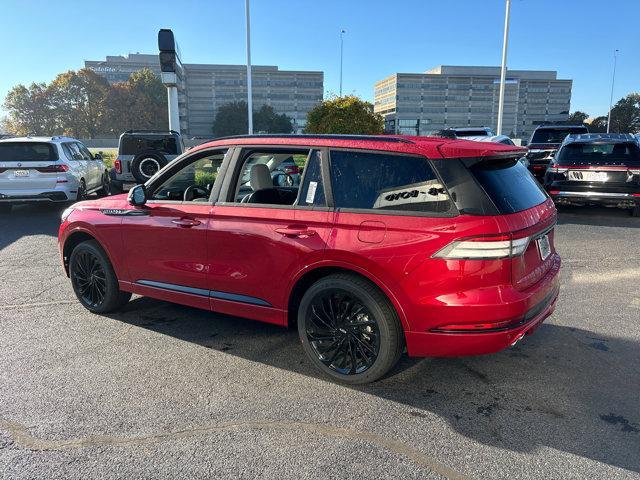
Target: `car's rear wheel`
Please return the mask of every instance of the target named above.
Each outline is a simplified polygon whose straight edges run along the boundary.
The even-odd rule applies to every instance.
[[[12,204],[8,204],[0,203],[0,214],[7,214],[11,212],[12,208]]]
[[[101,187],[97,192],[99,196],[107,196],[111,195],[111,185],[109,173],[105,171],[102,176],[101,183]]]
[[[107,313],[118,309],[128,302],[131,297],[131,293],[121,291],[113,268],[106,254],[96,241],[90,240],[78,244],[71,253],[69,264],[69,274],[75,294],[82,305],[93,313]]]
[[[360,384],[374,381],[382,377],[397,363],[403,348],[403,332],[396,312],[388,299],[376,286],[359,276],[351,274],[334,274],[321,279],[311,286],[303,296],[298,312],[298,331],[305,351],[316,367],[333,378],[345,383]]]
[[[82,201],[86,198],[87,194],[86,186],[85,181],[84,179],[81,179],[78,185],[76,196],[76,202]]]

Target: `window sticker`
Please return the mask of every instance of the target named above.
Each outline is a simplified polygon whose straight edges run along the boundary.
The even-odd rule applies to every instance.
[[[311,204],[313,204],[318,184],[318,182],[312,181],[310,181],[308,189],[306,199],[306,203]]]

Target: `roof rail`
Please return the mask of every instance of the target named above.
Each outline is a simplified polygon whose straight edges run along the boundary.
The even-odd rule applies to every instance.
[[[320,139],[343,140],[352,140],[371,141],[412,144],[414,142],[408,139],[390,135],[362,135],[340,134],[255,134],[251,135],[238,135],[213,138],[214,141],[231,139],[272,138],[288,138],[295,139],[299,138],[306,139]]]
[[[584,133],[580,134],[570,134],[565,137],[564,143],[570,143],[584,141],[628,141],[634,142],[638,140],[636,138],[633,134],[627,133]]]
[[[132,129],[124,132],[123,131],[124,134],[145,133],[168,133],[180,135],[180,133],[174,130],[154,129]]]

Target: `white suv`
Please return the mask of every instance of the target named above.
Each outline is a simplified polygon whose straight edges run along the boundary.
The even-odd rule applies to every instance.
[[[109,194],[109,180],[108,171],[100,156],[93,156],[81,142],[72,138],[57,136],[55,137],[23,137],[0,140],[0,213],[8,213],[14,204],[41,202],[65,202],[82,200],[89,193],[97,192],[105,194]]]

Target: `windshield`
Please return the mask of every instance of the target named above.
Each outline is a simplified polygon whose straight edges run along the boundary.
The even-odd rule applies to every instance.
[[[14,162],[37,161],[54,161],[58,159],[57,152],[53,145],[43,142],[6,142],[0,144],[0,162]]]
[[[175,136],[149,135],[124,135],[121,140],[120,149],[120,154],[125,155],[136,155],[141,152],[151,150],[157,151],[167,155],[179,155],[178,144]]]
[[[533,135],[530,143],[539,144],[546,144],[544,143],[553,144],[562,143],[568,134],[579,134],[588,133],[587,127],[572,127],[574,128],[558,129],[560,128],[548,129],[537,129]]]
[[[516,160],[510,160],[482,161],[470,167],[471,172],[492,200],[499,212],[505,214],[514,213],[531,208],[542,203],[548,198],[540,186],[522,163]]]
[[[563,146],[556,159],[556,163],[560,165],[613,165],[640,166],[640,148],[635,144],[631,142],[627,143],[573,143]]]

